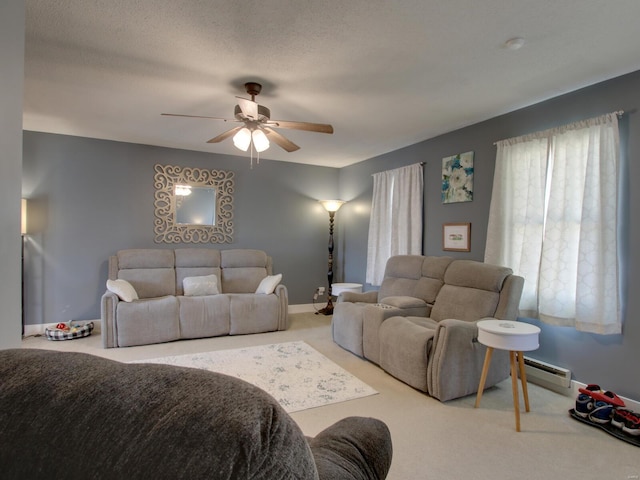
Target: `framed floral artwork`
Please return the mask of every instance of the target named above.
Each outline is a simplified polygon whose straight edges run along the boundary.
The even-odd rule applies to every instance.
[[[445,223],[442,231],[443,239],[443,250],[447,251],[470,252],[470,239],[471,223]]]
[[[442,169],[442,204],[450,203],[467,202],[473,200],[473,182],[474,168],[473,164],[474,156],[474,151],[443,158]]]

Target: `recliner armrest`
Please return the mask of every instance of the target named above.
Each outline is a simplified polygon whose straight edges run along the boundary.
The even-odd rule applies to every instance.
[[[103,348],[110,348],[117,347],[117,341],[116,318],[117,307],[119,300],[118,296],[114,292],[106,291],[101,298],[101,335]]]
[[[353,292],[345,291],[340,294],[338,298],[338,302],[348,302],[355,303],[359,302],[364,303],[378,303],[378,291],[358,292]]]
[[[477,392],[486,352],[486,347],[477,341],[478,331],[476,321],[466,321],[455,319],[444,319],[438,324],[429,356],[427,374],[428,394],[440,400],[444,401],[472,394]],[[509,365],[507,351],[495,351],[491,363],[486,382],[485,388],[492,386],[507,378],[509,374]]]
[[[278,297],[280,306],[280,313],[278,321],[278,330],[287,330],[290,325],[288,313],[288,290],[286,286],[280,283],[275,289],[274,294]]]

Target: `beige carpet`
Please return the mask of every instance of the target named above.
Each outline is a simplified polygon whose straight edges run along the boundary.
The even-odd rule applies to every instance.
[[[516,479],[535,480],[582,480],[602,478],[613,480],[636,479],[640,477],[640,449],[616,439],[597,429],[580,423],[570,418],[567,412],[573,405],[573,399],[556,394],[535,385],[529,385],[531,412],[521,415],[522,433],[515,432],[510,380],[484,392],[480,409],[474,409],[474,396],[442,403],[419,392],[389,376],[378,367],[338,347],[331,339],[330,318],[312,314],[293,314],[291,328],[284,332],[174,342],[167,344],[103,350],[99,335],[65,342],[51,342],[42,337],[24,339],[23,347],[86,352],[122,361],[134,360],[293,341],[303,341],[378,391],[378,395],[293,413],[293,417],[307,435],[313,435],[339,419],[351,415],[371,416],[382,419],[390,428],[393,439],[394,455],[389,480],[512,480]]]

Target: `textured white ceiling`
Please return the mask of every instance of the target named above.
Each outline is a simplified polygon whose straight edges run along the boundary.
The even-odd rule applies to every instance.
[[[302,149],[289,154],[273,144],[261,158],[336,167],[349,165],[594,83],[640,69],[640,36],[636,34],[640,8],[639,0],[198,0],[27,0],[25,74],[24,129],[243,156],[229,140],[217,145],[205,141],[230,128],[229,123],[213,120],[161,117],[161,112],[232,117],[236,95],[247,96],[242,85],[248,80],[263,83],[263,91],[256,101],[270,108],[273,119],[331,123],[336,131],[333,135],[279,129]],[[518,35],[527,40],[523,48],[515,52],[504,47],[504,42]]]

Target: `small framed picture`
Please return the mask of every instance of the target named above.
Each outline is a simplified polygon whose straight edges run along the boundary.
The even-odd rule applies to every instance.
[[[443,251],[449,251],[470,252],[470,235],[471,223],[445,223],[442,230],[443,238]]]

